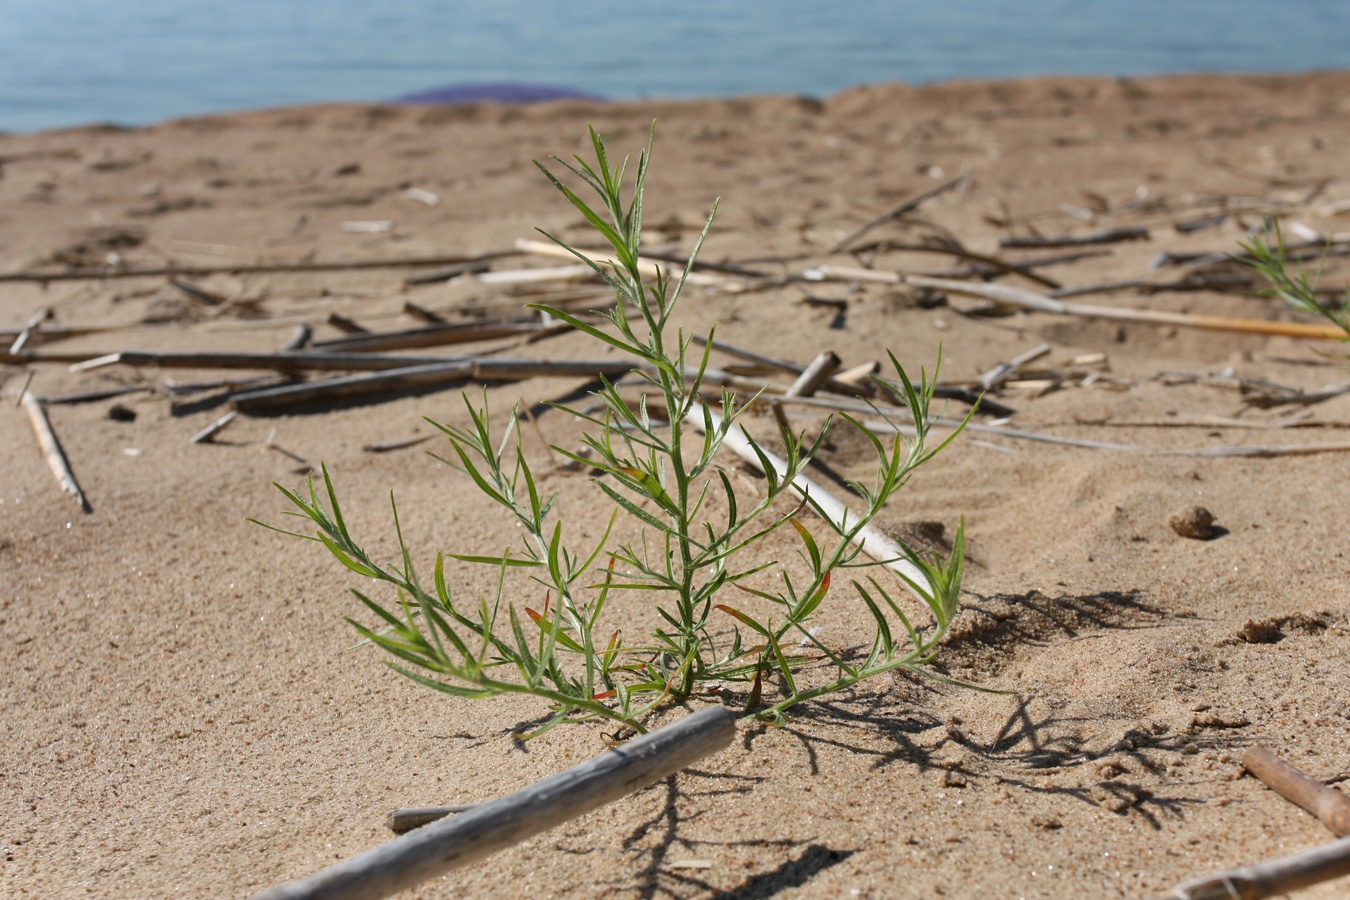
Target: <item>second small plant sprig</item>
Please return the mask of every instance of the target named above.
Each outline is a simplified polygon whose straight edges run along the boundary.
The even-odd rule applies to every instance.
[[[1239,244],[1246,255],[1235,258],[1265,277],[1271,286],[1270,291],[1291,307],[1326,319],[1345,332],[1345,339],[1350,339],[1350,306],[1343,304],[1337,307],[1330,307],[1319,301],[1314,277],[1306,271],[1292,272],[1288,258],[1288,248],[1280,225],[1276,220],[1272,227],[1275,239],[1273,245],[1259,234],[1251,238],[1249,243]]]
[[[644,720],[657,706],[690,698],[709,682],[745,684],[745,714],[779,723],[793,706],[896,668],[924,669],[955,614],[960,594],[965,533],[959,527],[949,559],[927,559],[901,544],[904,567],[878,568],[850,584],[876,625],[868,651],[853,655],[820,639],[809,624],[846,591],[838,584],[844,571],[877,565],[861,558],[857,538],[913,474],[956,436],[928,447],[933,383],[924,375],[915,384],[893,355],[896,379],[878,383],[909,409],[914,436],[883,440],[846,415],[874,447],[878,464],[871,482],[852,485],[867,507],[822,527],[808,524],[793,487],[825,437],[828,423],[813,442],[783,430],[783,459],[775,458],[739,426],[746,407],[723,388],[717,415],[704,403],[703,382],[712,343],[691,354],[691,340],[671,325],[677,302],[716,212],[715,206],[679,279],[644,275],[640,244],[651,141],[638,159],[629,203],[623,199],[627,159],[611,167],[603,140],[591,129],[594,162],[556,160],[601,200],[594,208],[542,163],[539,168],[613,249],[613,260],[599,261],[548,235],[588,265],[614,290],[618,302],[600,323],[556,308],[536,307],[632,357],[643,391],[634,403],[603,378],[595,414],[562,407],[588,425],[583,451],[554,450],[600,472],[592,481],[615,507],[604,539],[583,553],[570,549],[553,503],[521,450],[516,410],[497,434],[485,395],[478,405],[465,396],[468,426],[435,424],[450,441],[447,463],[468,476],[481,494],[516,520],[525,536],[519,545],[501,553],[438,553],[432,588],[424,587],[399,529],[400,565],[380,566],[353,540],[343,519],[333,479],[323,470],[327,507],[311,481],[307,494],[282,489],[299,515],[319,527],[315,539],[351,570],[394,586],[399,602],[392,610],[359,592],[356,596],[384,622],[381,631],[353,622],[361,637],[397,657],[392,667],[422,684],[458,696],[478,698],[515,693],[535,695],[549,705],[554,715],[536,734],[563,723],[604,717],[644,732]],[[602,614],[617,592],[632,598],[652,598],[660,623],[648,639],[632,644],[603,624]],[[740,496],[718,457],[733,428],[758,459],[766,481],[754,498]],[[496,596],[464,605],[445,580],[445,557],[497,570]],[[763,553],[762,542],[787,526],[801,544],[799,577]],[[914,625],[893,589],[901,584],[922,600],[934,623]],[[616,516],[635,519],[639,537],[609,544]],[[544,596],[535,609],[515,603],[520,574]],[[780,696],[764,697],[767,673],[777,674]],[[803,669],[805,651],[834,675]],[[778,589],[763,589],[762,573],[778,574]]]

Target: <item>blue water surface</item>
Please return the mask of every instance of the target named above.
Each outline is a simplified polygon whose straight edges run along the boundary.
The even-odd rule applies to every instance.
[[[447,0],[161,0],[0,0],[0,131],[25,131],[98,122],[140,125],[180,115],[339,100],[377,101],[468,82],[510,82],[557,87],[618,99],[784,93],[824,96],[860,83],[1059,74],[1146,75],[1155,73],[1285,71],[1350,67],[1350,3],[1345,0],[933,0],[757,0],[686,0],[676,3],[606,0],[488,0],[472,3]]]

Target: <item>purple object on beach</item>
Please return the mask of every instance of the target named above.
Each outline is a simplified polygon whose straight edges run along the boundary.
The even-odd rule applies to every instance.
[[[451,85],[399,97],[392,102],[401,103],[440,105],[467,104],[480,102],[531,103],[563,99],[577,99],[595,101],[603,101],[607,98],[570,89],[539,85],[505,82],[495,83],[474,83]]]

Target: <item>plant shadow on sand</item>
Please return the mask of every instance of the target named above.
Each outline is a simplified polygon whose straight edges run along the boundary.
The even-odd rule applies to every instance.
[[[681,836],[679,827],[703,814],[681,815],[678,802],[684,797],[716,798],[723,795],[748,793],[768,778],[689,769],[679,775],[669,776],[650,790],[664,792],[665,798],[660,810],[633,829],[623,841],[623,850],[632,857],[633,875],[609,884],[616,888],[635,891],[643,898],[663,896],[684,897],[696,892],[730,900],[756,900],[773,896],[786,889],[806,884],[819,873],[845,860],[856,851],[849,849],[834,849],[807,839],[766,840],[755,838],[738,841],[706,841]],[[743,884],[729,890],[718,888],[688,871],[670,868],[670,853],[675,847],[691,853],[718,847],[763,847],[767,845],[788,848],[804,846],[802,851],[771,870],[752,876]],[[726,784],[695,792],[688,789],[710,781]],[[655,844],[639,846],[655,832]]]

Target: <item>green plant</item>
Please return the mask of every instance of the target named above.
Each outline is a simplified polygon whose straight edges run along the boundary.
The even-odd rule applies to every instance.
[[[912,381],[893,355],[895,380],[878,380],[912,415],[913,438],[897,435],[887,443],[845,415],[871,442],[878,464],[872,482],[853,486],[867,507],[820,541],[799,515],[812,500],[797,502],[790,488],[825,438],[824,428],[814,442],[782,431],[786,467],[776,471],[757,442],[749,442],[767,474],[761,497],[742,498],[718,461],[719,447],[747,408],[724,388],[718,418],[700,400],[710,349],[691,354],[691,341],[670,324],[682,287],[715,214],[715,207],[679,280],[649,276],[638,256],[651,141],[638,159],[630,203],[622,199],[627,159],[613,169],[600,136],[590,131],[596,162],[555,160],[600,197],[602,209],[594,209],[541,163],[539,169],[609,243],[615,258],[603,264],[551,237],[586,263],[615,291],[618,302],[601,325],[559,309],[538,306],[579,331],[632,356],[644,392],[633,402],[607,379],[596,393],[602,412],[592,415],[569,408],[589,425],[584,451],[554,450],[601,473],[593,481],[615,506],[605,537],[585,553],[570,550],[553,505],[520,448],[516,409],[499,432],[489,413],[486,390],[480,405],[465,397],[468,425],[433,424],[449,438],[449,465],[470,477],[480,492],[518,522],[525,536],[519,547],[499,554],[438,553],[430,586],[419,577],[393,507],[401,560],[391,566],[375,562],[346,528],[333,479],[324,467],[322,496],[311,478],[306,493],[280,488],[300,516],[318,526],[316,535],[284,533],[321,542],[345,567],[394,587],[399,604],[393,609],[353,592],[384,624],[380,630],[349,620],[363,639],[398,658],[390,666],[421,684],[463,698],[525,693],[546,700],[555,714],[536,734],[562,723],[603,717],[644,732],[643,718],[660,704],[684,700],[712,681],[744,684],[746,714],[778,723],[793,705],[901,667],[917,669],[931,660],[958,607],[965,535],[959,527],[950,559],[928,559],[903,545],[909,575],[898,576],[923,602],[935,622],[915,626],[886,581],[893,569],[876,570],[851,584],[877,625],[870,647],[857,654],[830,647],[807,626],[840,591],[830,592],[839,571],[874,566],[851,541],[913,474],[955,437],[929,447],[933,380]],[[655,597],[661,623],[648,640],[631,644],[602,624],[602,612],[616,592]],[[445,557],[498,570],[496,595],[465,605],[450,591]],[[802,544],[797,577],[755,552],[764,539],[789,526]],[[507,598],[523,576],[544,589],[538,608],[521,607]],[[641,536],[609,545],[619,514],[636,519]],[[755,587],[754,575],[781,571],[778,591]],[[766,698],[765,674],[780,678],[781,696]]]
[[[1287,244],[1277,220],[1273,226],[1275,241],[1274,247],[1259,235],[1252,237],[1249,243],[1239,245],[1246,254],[1235,258],[1257,271],[1270,283],[1272,293],[1294,308],[1326,319],[1350,335],[1350,312],[1345,305],[1329,307],[1318,300],[1315,283],[1316,279],[1305,270],[1291,275]]]

